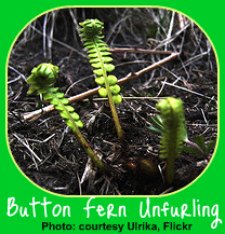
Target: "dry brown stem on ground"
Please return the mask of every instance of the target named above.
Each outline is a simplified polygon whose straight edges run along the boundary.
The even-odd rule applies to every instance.
[[[130,73],[126,76],[118,80],[118,83],[121,84],[125,83],[129,81],[140,77],[147,72],[148,72],[172,60],[176,58],[179,54],[174,52],[175,53],[172,53],[167,57],[149,66],[134,73]],[[53,110],[54,110],[54,106],[52,104],[41,109],[30,112],[22,115],[22,119],[26,121],[34,121],[44,114],[45,114]],[[79,100],[82,100],[97,93],[99,88],[99,87],[92,89],[82,93],[69,98],[70,103],[72,103]]]

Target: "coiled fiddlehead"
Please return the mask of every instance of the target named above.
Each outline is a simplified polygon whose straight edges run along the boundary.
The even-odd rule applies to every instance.
[[[93,73],[95,74],[95,81],[100,87],[98,92],[101,97],[108,97],[110,107],[119,139],[122,139],[123,135],[123,131],[121,127],[117,112],[114,104],[119,104],[122,102],[122,98],[120,94],[120,87],[117,83],[117,78],[113,75],[107,75],[115,69],[115,67],[112,63],[111,65],[112,60],[108,45],[103,41],[104,36],[102,31],[104,27],[102,22],[97,19],[88,19],[81,23],[80,24],[81,28],[79,30],[80,36],[84,46],[87,50],[89,61],[93,69]]]
[[[167,183],[170,184],[173,182],[174,176],[174,168],[175,160],[179,155],[182,149],[183,143],[186,133],[185,119],[182,100],[173,97],[169,97],[161,100],[157,103],[156,107],[160,112],[160,116],[162,120],[163,128],[162,134],[160,142],[160,159],[167,159],[166,170],[166,175]]]
[[[42,94],[44,100],[54,105],[55,109],[58,110],[60,115],[66,123],[67,125],[73,132],[84,149],[88,155],[99,169],[103,170],[104,166],[102,162],[95,153],[92,149],[87,141],[83,136],[79,129],[83,127],[83,124],[79,116],[71,105],[69,105],[69,101],[64,95],[64,93],[60,92],[58,87],[53,87],[58,76],[59,68],[51,64],[43,63],[36,67],[32,70],[31,74],[27,80],[27,82],[30,86],[29,87],[28,94]]]

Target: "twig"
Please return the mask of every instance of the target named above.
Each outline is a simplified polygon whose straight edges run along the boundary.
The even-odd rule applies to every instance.
[[[114,47],[116,48],[110,48],[110,52],[117,53],[138,53],[153,54],[169,55],[173,54],[173,52],[171,51],[154,50],[149,49],[135,48],[118,48]]]
[[[172,53],[171,55],[149,66],[134,73],[130,73],[126,76],[125,77],[118,80],[118,84],[122,84],[127,82],[128,81],[138,78],[148,72],[172,60],[176,58],[179,54],[180,53]],[[24,121],[33,121],[37,120],[40,116],[54,110],[54,106],[52,104],[41,109],[34,111],[26,113],[25,113],[21,116]],[[79,100],[82,100],[97,93],[99,88],[99,87],[92,89],[82,93],[69,98],[70,103],[72,103]]]
[[[10,69],[14,72],[19,75],[16,79],[9,81],[8,84],[9,84],[13,83],[21,78],[25,81],[26,79],[26,77],[20,72],[15,68],[9,65],[9,69]]]
[[[167,37],[166,39],[169,40],[171,38],[172,32],[174,25],[175,12],[173,12],[172,15],[169,28],[168,30]],[[167,50],[168,42],[166,42],[165,45],[165,50]]]
[[[123,100],[149,100],[156,101],[156,102],[160,99],[167,98],[165,97],[152,97],[140,96],[142,97],[138,96],[139,97],[134,96],[130,96],[126,97],[128,96],[123,96]],[[99,102],[105,101],[109,100],[106,98],[94,98],[91,100]],[[89,99],[85,99],[82,101],[86,102],[90,100]]]
[[[138,53],[155,54],[170,55],[174,53],[171,51],[166,51],[154,50],[138,48],[110,48],[110,52],[115,53],[122,53],[126,52],[131,53]],[[39,34],[43,35],[47,40],[51,40],[56,43],[57,43],[62,46],[70,50],[71,52],[71,50],[76,53],[83,57],[86,57],[83,53],[77,50],[73,47],[69,45],[54,38],[51,38],[49,35],[45,34],[36,28],[37,27],[31,26],[31,28]]]
[[[61,42],[61,41],[54,38],[51,39],[49,35],[45,35],[45,38],[46,36],[47,40],[51,40],[50,39],[54,42],[68,49],[70,50],[68,51],[72,51],[76,53],[82,57],[85,58],[86,56],[81,52],[77,50],[73,47],[63,42]],[[43,35],[43,32],[42,32],[32,25],[30,27],[36,32],[41,35]]]
[[[177,14],[178,16],[179,28],[182,29],[184,28],[187,23],[187,18],[186,18],[181,14]]]
[[[214,98],[212,97],[207,96],[202,94],[188,89],[174,84],[169,83],[165,81],[164,82],[163,80],[162,85],[166,85],[171,86],[178,89],[191,93],[202,97],[205,98],[212,100],[214,100]]]
[[[26,140],[24,141],[15,134],[13,134],[14,137],[25,147],[26,147],[31,154],[31,158],[32,158],[35,165],[38,170],[38,165],[36,161],[34,160],[36,159],[40,162],[42,162],[42,158],[41,160],[38,155],[32,150],[28,144],[29,143],[25,143]]]

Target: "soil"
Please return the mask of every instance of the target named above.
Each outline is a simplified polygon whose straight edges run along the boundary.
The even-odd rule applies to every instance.
[[[159,147],[160,135],[149,130],[152,117],[158,114],[155,105],[160,97],[172,96],[181,98],[184,102],[186,121],[188,132],[188,138],[193,141],[197,136],[201,136],[206,146],[217,137],[217,68],[215,56],[212,46],[206,36],[193,22],[182,16],[167,10],[159,9],[115,9],[81,9],[63,9],[46,14],[35,20],[21,33],[13,47],[9,61],[8,84],[8,137],[13,157],[25,175],[44,189],[57,193],[69,195],[99,194],[104,195],[136,195],[141,194],[156,195],[174,192],[187,185],[201,174],[209,163],[214,149],[207,154],[193,153],[183,151],[175,163],[175,178],[172,184],[168,185],[165,178],[166,161],[159,159]],[[49,104],[42,102],[41,97],[27,95],[28,86],[25,81],[34,66],[44,62],[50,62],[60,67],[60,75],[57,84],[68,98],[96,87],[91,69],[82,46],[76,29],[78,23],[87,18],[97,18],[104,22],[106,39],[110,47],[153,49],[167,51],[181,52],[177,58],[159,67],[139,78],[124,84],[121,93],[125,99],[117,108],[118,113],[125,136],[122,142],[118,141],[107,101],[100,99],[96,95],[72,104],[80,115],[85,127],[82,132],[107,165],[108,171],[104,174],[99,173],[91,164],[87,156],[72,133],[58,115],[56,111],[50,112],[34,121],[24,121],[22,117],[24,113],[33,111]],[[144,68],[167,56],[156,54],[123,52],[125,53],[112,53],[116,69],[114,73],[119,79],[130,73]],[[146,171],[146,164],[153,169]]]

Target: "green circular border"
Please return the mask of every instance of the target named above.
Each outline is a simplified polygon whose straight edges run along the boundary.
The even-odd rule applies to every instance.
[[[199,175],[192,181],[188,184],[181,188],[173,192],[159,195],[120,195],[122,196],[116,195],[94,195],[96,197],[111,198],[115,197],[118,198],[145,198],[143,197],[158,198],[167,197],[176,194],[185,190],[195,183],[199,179],[204,175],[209,168],[214,158],[217,151],[220,134],[220,91],[220,65],[219,61],[218,54],[212,41],[206,31],[193,19],[188,15],[178,10],[171,7],[154,5],[147,5],[143,6],[135,5],[127,5],[122,6],[108,5],[86,5],[82,6],[78,5],[66,5],[64,6],[54,7],[39,14],[33,18],[19,31],[11,44],[10,48],[7,54],[8,54],[6,62],[6,73],[5,71],[6,77],[6,94],[8,89],[8,82],[7,84],[8,76],[8,66],[10,55],[15,43],[23,31],[34,21],[41,16],[53,11],[57,10],[77,8],[146,8],[161,9],[170,11],[175,12],[184,16],[195,24],[204,34],[210,43],[212,47],[216,60],[217,70],[217,102],[218,100],[217,109],[217,135],[216,144],[211,158],[208,164],[203,170],[200,175]],[[44,188],[37,184],[28,177],[21,169],[16,162],[12,153],[8,139],[8,114],[6,114],[6,131],[7,146],[12,160],[19,172],[33,185],[37,188],[52,195],[65,198],[75,198],[80,197],[85,198],[85,197],[89,198],[93,195],[66,195],[52,192]],[[8,109],[8,99],[7,97],[6,106],[6,113]]]

